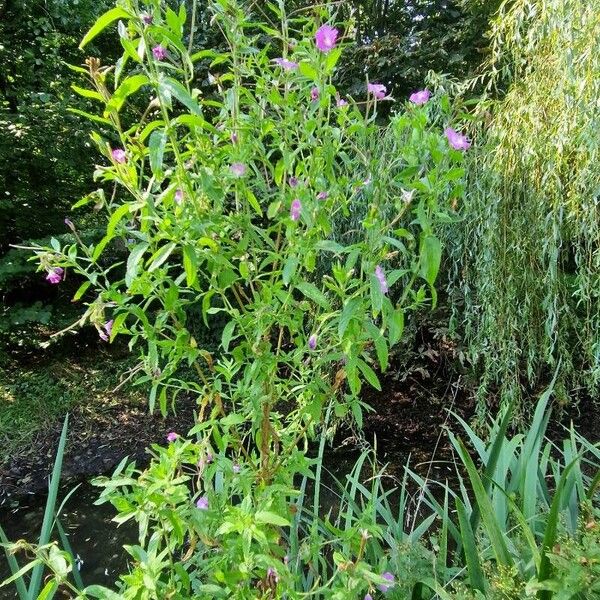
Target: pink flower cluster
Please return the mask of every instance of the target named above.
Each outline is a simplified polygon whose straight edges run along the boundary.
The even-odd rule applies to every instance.
[[[161,45],[156,46],[152,48],[152,53],[154,57],[156,60],[160,61],[164,60],[167,56],[167,49]]]
[[[54,267],[49,269],[46,276],[46,280],[51,284],[55,285],[60,283],[64,276],[64,270],[60,267]]]
[[[328,53],[336,47],[337,39],[339,33],[337,29],[325,24],[318,29],[315,35],[315,42],[318,49],[322,52]]]
[[[112,332],[114,321],[111,319],[102,326],[99,331],[99,336],[103,341],[108,342],[112,334]]]
[[[459,133],[452,128],[448,126],[444,131],[445,134],[451,147],[457,150],[467,150],[471,147],[471,143],[465,135]]]
[[[385,275],[384,269],[378,264],[375,269],[375,276],[378,281],[381,293],[384,294],[388,293],[389,289]]]
[[[387,90],[386,86],[382,84],[374,83],[368,83],[367,88],[368,93],[372,94],[377,100],[382,100],[386,98]]]
[[[409,101],[416,105],[423,105],[428,102],[431,96],[431,92],[426,89],[415,92],[409,96]]]
[[[302,207],[301,201],[298,199],[294,199],[291,205],[290,210],[290,218],[294,221],[298,221],[300,218]]]

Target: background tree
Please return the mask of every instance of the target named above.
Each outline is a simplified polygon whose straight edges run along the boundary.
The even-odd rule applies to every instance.
[[[481,398],[487,397],[490,386],[499,386],[503,398],[520,398],[524,390],[544,384],[560,366],[557,389],[565,402],[581,389],[595,394],[600,383],[600,252],[599,200],[600,180],[597,167],[600,148],[597,132],[600,110],[597,99],[600,92],[600,61],[594,49],[600,36],[600,1],[594,0],[583,3],[576,0],[517,0],[504,4],[492,28],[492,51],[486,67],[489,97],[502,96],[500,101],[482,102],[479,109],[483,117],[478,133],[478,150],[472,154],[471,175],[463,211],[463,227],[452,230],[448,243],[456,242],[454,290],[460,290],[454,305],[471,359],[482,375]]]

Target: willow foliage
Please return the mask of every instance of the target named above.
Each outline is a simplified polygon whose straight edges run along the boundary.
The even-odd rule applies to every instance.
[[[453,248],[459,258],[454,278],[454,290],[460,289],[461,303],[456,315],[462,322],[472,360],[481,367],[483,375],[482,396],[491,385],[498,385],[504,398],[520,397],[524,387],[534,387],[554,372],[557,363],[565,401],[575,389],[597,390],[600,379],[600,136],[599,132],[600,114],[600,0],[505,0],[493,24],[491,50],[486,70],[489,95],[500,95],[502,99],[483,106],[478,148],[472,153],[469,192],[464,205],[465,224]]]

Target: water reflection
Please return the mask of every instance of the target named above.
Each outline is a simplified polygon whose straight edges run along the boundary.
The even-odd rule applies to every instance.
[[[83,483],[66,504],[60,519],[67,535],[75,556],[79,560],[81,576],[85,585],[94,584],[106,585],[112,587],[120,574],[126,569],[128,555],[123,548],[123,544],[134,544],[137,540],[137,527],[135,521],[128,522],[120,526],[110,520],[115,516],[115,509],[109,504],[98,506],[93,505],[101,490],[88,483]],[[37,541],[41,529],[45,503],[45,497],[36,495],[21,500],[18,506],[12,508],[0,507],[0,523],[4,529],[9,540],[25,539],[30,542]],[[0,589],[0,600],[18,598],[13,590],[9,587]],[[0,581],[10,574],[3,554],[0,560]],[[59,493],[59,501],[68,493],[68,489]],[[24,566],[25,561],[21,559],[19,565]]]

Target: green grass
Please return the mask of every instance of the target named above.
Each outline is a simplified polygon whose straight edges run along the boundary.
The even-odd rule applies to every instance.
[[[0,366],[0,462],[27,447],[38,432],[42,432],[50,426],[63,419],[65,414],[78,406],[85,406],[91,413],[121,402],[134,400],[144,401],[141,392],[129,386],[123,387],[116,394],[112,392],[118,384],[122,375],[131,365],[130,359],[116,359],[108,354],[96,353],[89,356],[47,356],[31,365],[24,366],[12,361]]]

